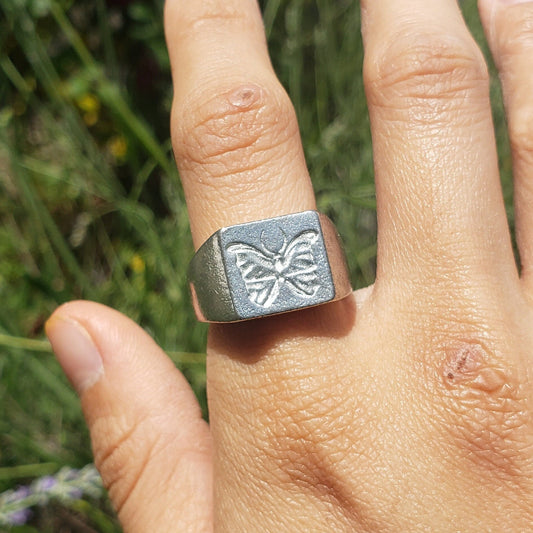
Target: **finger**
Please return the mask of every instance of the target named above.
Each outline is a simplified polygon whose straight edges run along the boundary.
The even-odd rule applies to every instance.
[[[515,217],[517,242],[522,266],[522,278],[531,293],[533,289],[533,68],[533,2],[520,2],[508,0],[480,0],[479,5],[483,25],[496,63],[499,69],[502,83],[514,169]]]
[[[165,26],[175,88],[171,124],[174,151],[185,191],[194,243],[197,247],[220,227],[315,208],[314,196],[305,164],[294,109],[274,73],[269,60],[260,12],[254,0],[213,0],[206,2],[166,1]]]
[[[193,393],[185,379],[153,341],[141,328],[119,313],[101,305],[89,302],[73,302],[60,307],[48,321],[46,330],[58,359],[69,378],[80,394],[85,417],[90,430],[95,461],[125,530],[129,532],[168,531],[169,523],[177,531],[211,531],[211,475],[210,436]]]
[[[171,125],[174,149],[187,200],[194,242],[197,247],[220,227],[315,208],[314,196],[305,164],[294,111],[270,65],[260,13],[255,0],[213,0],[202,2],[167,0],[165,25],[175,87]],[[215,527],[221,531],[234,531],[246,523],[261,523],[259,529],[294,520],[294,487],[284,481],[275,457],[282,432],[289,436],[295,424],[288,412],[300,410],[299,400],[285,402],[275,422],[272,417],[291,378],[286,371],[289,361],[300,366],[303,374],[316,376],[314,382],[322,385],[330,379],[316,369],[316,355],[333,337],[346,335],[353,323],[353,302],[349,300],[268,319],[211,328],[208,346],[208,391],[211,428],[214,442],[215,502]],[[323,336],[323,343],[316,341],[316,351],[299,346],[294,337]],[[326,353],[325,359],[331,360],[331,380],[336,378],[340,360]],[[313,506],[308,499],[300,508],[303,515]]]
[[[378,283],[393,277],[413,281],[415,286],[435,289],[435,280],[481,279],[507,287],[517,279],[500,186],[489,100],[487,70],[481,54],[466,28],[455,0],[363,0],[362,5],[365,52],[364,75],[372,128],[378,208]]]

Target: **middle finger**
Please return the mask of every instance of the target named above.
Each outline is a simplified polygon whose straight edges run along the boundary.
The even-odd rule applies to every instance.
[[[382,280],[403,279],[415,287],[435,287],[428,280],[450,279],[454,286],[481,279],[488,286],[516,284],[517,277],[501,191],[489,99],[487,70],[481,54],[465,25],[456,0],[363,0],[363,34],[365,45],[365,81],[373,134],[379,229],[377,288]]]

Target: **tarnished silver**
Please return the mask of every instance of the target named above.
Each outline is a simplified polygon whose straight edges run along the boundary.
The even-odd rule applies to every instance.
[[[332,222],[326,216],[315,211],[307,211],[221,228],[200,247],[189,265],[189,279],[194,307],[198,320],[206,322],[236,322],[318,305],[340,299],[350,294],[351,290],[346,262],[340,239]]]

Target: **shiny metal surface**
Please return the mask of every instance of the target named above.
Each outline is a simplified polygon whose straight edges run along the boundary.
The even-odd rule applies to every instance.
[[[236,322],[318,305],[345,297],[351,292],[345,257],[339,237],[332,223],[326,216],[313,210],[222,228],[210,237],[199,249],[191,261],[189,269],[189,279],[195,312],[199,320],[207,322]]]

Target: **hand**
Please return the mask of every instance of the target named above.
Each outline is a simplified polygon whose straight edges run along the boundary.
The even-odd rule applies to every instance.
[[[531,372],[533,352],[533,104],[533,3],[498,0],[479,0],[482,19],[503,83],[514,165],[517,242],[522,268],[517,273],[500,187],[489,100],[487,68],[453,0],[364,0],[362,4],[366,86],[374,146],[379,232],[376,284],[339,302],[281,316],[210,328],[208,347],[208,384],[210,427],[201,419],[199,407],[184,378],[141,329],[113,310],[85,301],[60,306],[46,328],[61,364],[79,392],[91,434],[96,462],[127,532],[178,532],[344,531],[434,532],[531,531],[533,527],[533,395]],[[197,247],[220,227],[316,207],[300,144],[294,112],[270,65],[258,7],[250,0],[215,0],[200,2],[167,0],[166,27],[175,85],[172,126],[174,148],[187,199],[194,242]]]

